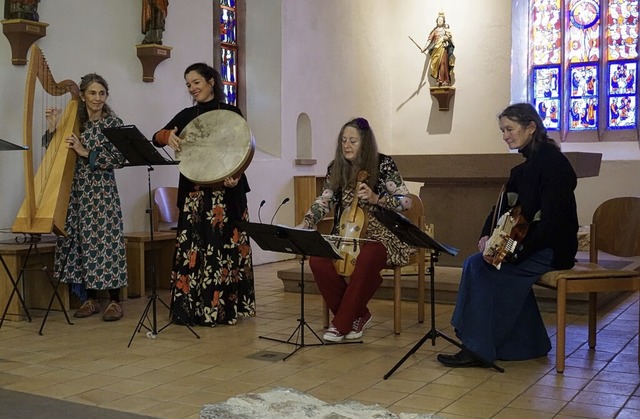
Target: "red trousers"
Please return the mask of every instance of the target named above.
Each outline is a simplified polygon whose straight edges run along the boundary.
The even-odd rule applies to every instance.
[[[382,282],[381,270],[386,267],[387,252],[384,246],[378,242],[366,242],[362,247],[356,261],[355,268],[347,283],[344,277],[338,275],[333,265],[332,259],[317,257],[309,258],[309,264],[314,276],[315,281],[329,308],[334,315],[332,323],[342,334],[348,334],[352,329],[352,325],[354,320],[368,313],[367,303],[371,299]]]

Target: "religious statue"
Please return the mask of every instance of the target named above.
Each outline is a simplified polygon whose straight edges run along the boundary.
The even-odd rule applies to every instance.
[[[21,19],[33,21],[39,21],[39,16],[37,12],[38,4],[41,0],[5,0],[4,15],[4,19]]]
[[[145,34],[142,44],[162,44],[162,38],[165,27],[165,22],[168,11],[168,0],[142,0],[142,33]]]
[[[440,12],[436,20],[436,25],[429,35],[425,47],[420,50],[424,53],[428,52],[430,56],[429,75],[434,78],[439,86],[451,86],[453,70],[455,62],[455,58],[453,54],[454,48],[451,31],[446,23],[444,12]]]

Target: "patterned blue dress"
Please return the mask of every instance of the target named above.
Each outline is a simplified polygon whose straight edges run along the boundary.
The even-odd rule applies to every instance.
[[[122,166],[123,157],[101,131],[105,128],[115,127],[123,125],[122,121],[114,116],[106,116],[99,120],[86,122],[80,140],[90,153],[88,158],[77,157],[65,227],[67,237],[62,236],[58,238],[55,256],[55,275],[61,282],[84,285],[85,289],[103,290],[120,288],[127,285],[127,267],[121,206],[115,178],[114,169]]]

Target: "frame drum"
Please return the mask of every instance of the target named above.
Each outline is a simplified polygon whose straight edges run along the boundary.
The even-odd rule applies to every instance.
[[[209,185],[220,183],[227,177],[237,177],[247,168],[253,157],[255,146],[255,141],[246,120],[241,116],[234,112],[226,110],[215,110],[204,113],[192,120],[182,131],[179,136],[182,140],[179,152],[174,153],[179,161],[178,170],[188,179],[196,184]]]

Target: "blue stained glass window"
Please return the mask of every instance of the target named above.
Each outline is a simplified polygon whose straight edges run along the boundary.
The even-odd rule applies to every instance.
[[[223,90],[226,96],[227,103],[237,105],[238,95],[238,52],[239,48],[238,43],[238,14],[236,0],[219,0],[219,30],[220,48],[218,56],[220,60],[220,72],[223,84]]]
[[[610,62],[608,66],[608,84],[607,88],[609,97],[608,128],[613,129],[617,129],[634,128],[637,124],[637,81],[636,77],[637,73],[638,63],[635,61],[622,61]]]
[[[236,65],[237,61],[236,56],[237,54],[235,50],[228,49],[223,47],[221,50],[221,75],[223,82],[230,82],[235,83],[237,80],[236,76],[237,72],[237,68]]]
[[[535,67],[533,71],[533,85],[534,105],[538,111],[542,119],[545,126],[548,130],[557,130],[560,128],[561,112],[561,94],[559,88],[559,83],[561,71],[559,65],[550,65],[552,66]]]
[[[571,123],[568,129],[574,131],[585,130],[593,130],[598,128],[598,85],[599,75],[597,62],[585,65],[581,64],[572,64],[569,71],[570,75],[570,91]],[[576,119],[576,113],[580,113],[580,120]]]

